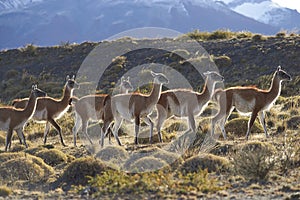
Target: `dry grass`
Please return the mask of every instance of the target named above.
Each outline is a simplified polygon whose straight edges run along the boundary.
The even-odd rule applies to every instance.
[[[238,137],[245,137],[247,130],[249,118],[235,118],[226,123],[225,128],[225,129],[229,136],[231,134]],[[251,133],[261,133],[264,131],[259,123],[260,122],[255,121],[251,129]]]
[[[92,157],[83,157],[77,159],[70,163],[68,167],[65,169],[63,173],[60,181],[67,184],[68,185],[85,185],[87,184],[89,179],[88,176],[93,177],[104,172],[108,168],[103,163],[96,159]]]
[[[13,182],[19,180],[23,180],[31,182],[36,182],[47,179],[50,175],[54,173],[54,172],[53,168],[44,163],[44,161],[40,158],[28,154],[22,153],[2,153],[4,154],[0,154],[2,158],[0,159],[3,161],[1,165],[0,174],[1,178],[7,182]]]
[[[42,150],[37,153],[36,156],[42,158],[46,164],[50,165],[51,166],[55,166],[62,163],[66,163],[68,161],[68,157],[61,151],[57,149],[44,149],[46,150]]]
[[[231,167],[229,160],[223,157],[218,156],[211,154],[203,153],[192,157],[188,159],[183,163],[179,169],[183,174],[192,173],[196,173],[200,171],[198,170],[202,170],[207,169],[209,173],[210,172],[223,172],[228,171],[232,168]]]
[[[274,169],[275,164],[276,160],[275,158],[276,150],[273,145],[266,142],[251,141],[249,142],[243,143],[236,146],[236,150],[233,156],[234,169],[235,169],[237,173],[242,175],[246,178],[254,180],[264,180],[268,178],[270,171]]]
[[[12,193],[12,190],[6,186],[0,186],[0,197],[4,197],[4,198],[8,196]]]

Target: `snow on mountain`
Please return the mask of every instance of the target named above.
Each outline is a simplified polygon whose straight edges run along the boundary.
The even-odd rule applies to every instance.
[[[263,23],[264,23],[279,27],[282,29],[294,30],[299,31],[300,27],[300,14],[295,10],[290,9],[282,7],[275,3],[271,0],[223,0],[228,6],[230,8],[238,13],[254,19]]]
[[[0,0],[0,12],[3,11],[7,11],[14,10],[26,7],[27,5],[38,2],[40,2],[43,0]]]
[[[45,46],[58,44],[65,41],[74,42],[81,42],[86,40],[97,41],[105,39],[113,35],[133,28],[150,27],[159,27],[172,29],[184,33],[198,29],[204,31],[212,31],[218,29],[229,29],[233,31],[249,31],[267,34],[273,34],[280,30],[278,28],[264,24],[234,11],[222,2],[216,2],[213,0],[75,0],[0,0],[1,7],[0,12],[0,49],[5,48],[19,47],[29,43]]]

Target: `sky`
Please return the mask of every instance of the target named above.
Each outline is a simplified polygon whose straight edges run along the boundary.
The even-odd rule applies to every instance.
[[[300,0],[271,0],[274,2],[280,5],[281,6],[293,9],[297,9],[298,12],[300,12]]]

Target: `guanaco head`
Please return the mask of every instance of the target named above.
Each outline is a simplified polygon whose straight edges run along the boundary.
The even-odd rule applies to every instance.
[[[281,69],[281,66],[278,66],[276,71],[275,74],[278,78],[280,81],[291,81],[292,79],[290,75],[288,73]]]
[[[67,75],[66,80],[66,86],[69,90],[74,89],[79,89],[79,85],[75,80],[75,76],[73,75],[71,79],[69,75]]]
[[[151,70],[151,74],[154,78],[154,83],[161,84],[167,84],[169,81],[165,75],[161,73],[156,73],[152,71]]]
[[[126,91],[133,90],[133,87],[129,79],[131,78],[129,77],[128,76],[126,80],[123,76],[121,79],[120,87],[122,91],[123,90]]]
[[[215,82],[222,82],[224,81],[224,77],[218,73],[214,71],[209,71],[207,72],[202,73],[206,76],[204,77],[206,77]]]
[[[32,89],[31,94],[34,95],[35,98],[41,97],[45,97],[47,95],[46,92],[43,91],[38,88],[37,85],[32,85]]]

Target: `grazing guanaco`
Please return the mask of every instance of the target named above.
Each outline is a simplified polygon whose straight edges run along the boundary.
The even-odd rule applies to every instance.
[[[272,77],[272,82],[270,88],[266,90],[259,89],[255,87],[240,87],[242,86],[233,87],[223,90],[217,90],[214,97],[218,102],[220,108],[218,113],[212,120],[212,130],[211,134],[214,135],[215,124],[219,122],[219,125],[221,129],[224,139],[226,139],[225,123],[228,117],[231,113],[235,107],[239,112],[247,114],[252,114],[248,122],[248,126],[246,136],[247,141],[248,139],[251,128],[257,116],[259,117],[260,122],[263,127],[264,131],[266,137],[268,137],[267,129],[265,123],[265,116],[264,112],[272,107],[276,100],[280,94],[281,90],[281,85],[282,81],[290,81],[291,77],[288,73],[283,70],[279,65]]]
[[[147,95],[139,93],[134,93],[122,94],[116,95],[111,98],[111,107],[114,119],[113,133],[119,145],[122,145],[118,137],[118,131],[124,119],[128,121],[133,121],[134,119],[135,125],[135,144],[138,144],[138,135],[139,131],[140,121],[142,118],[150,127],[150,136],[149,140],[152,144],[153,126],[153,122],[149,116],[152,112],[160,97],[161,92],[163,84],[167,84],[169,82],[165,75],[161,73],[155,73],[151,71],[151,75],[154,77],[153,86],[151,93]],[[101,137],[101,144],[103,144],[104,136],[104,132],[102,132]]]
[[[76,140],[78,132],[81,127],[84,133],[92,145],[92,142],[87,132],[88,122],[91,120],[97,121],[101,120],[105,122],[103,125],[102,131],[107,129],[113,119],[110,108],[104,110],[105,106],[105,105],[110,106],[110,97],[109,95],[102,94],[99,94],[95,95],[88,95],[74,101],[75,119],[75,124],[73,128],[74,144],[75,147],[76,145]],[[128,91],[133,89],[133,88],[129,80],[129,77],[126,79],[122,77],[121,82],[119,88],[121,93],[128,93]],[[109,136],[109,141],[110,139],[110,134]],[[105,102],[109,101],[108,103]],[[106,120],[103,119],[105,118]]]
[[[0,129],[6,131],[7,131],[5,146],[5,151],[7,151],[11,144],[12,135],[14,130],[17,132],[19,138],[21,143],[23,143],[26,147],[27,148],[28,146],[25,139],[24,135],[23,130],[25,126],[28,121],[33,115],[36,109],[38,97],[45,97],[46,93],[39,89],[38,89],[36,85],[33,85],[32,88],[31,93],[28,99],[28,103],[26,105],[24,109],[20,109],[10,106],[12,107],[1,107],[0,110]]]
[[[37,107],[35,112],[33,116],[33,119],[38,122],[46,123],[46,125],[44,133],[44,144],[46,144],[47,138],[48,133],[50,128],[50,124],[54,126],[54,128],[58,131],[61,142],[63,146],[66,146],[63,140],[63,139],[60,126],[57,124],[56,120],[62,117],[69,108],[69,103],[71,96],[72,98],[73,91],[74,89],[79,88],[79,84],[75,82],[75,75],[71,78],[67,75],[65,86],[64,84],[63,92],[63,96],[59,99],[52,98],[50,97],[46,97],[40,98],[37,102]],[[23,103],[29,100],[27,99],[22,99],[20,100],[15,100],[13,104],[16,107],[20,107],[20,105],[23,105],[27,103]]]
[[[196,130],[195,120],[194,116],[199,116],[207,106],[211,98],[214,91],[215,86],[217,82],[221,82],[225,79],[219,73],[215,72],[204,72],[205,79],[205,83],[203,89],[201,93],[185,89],[177,89],[169,90],[162,92],[159,100],[156,106],[157,110],[157,128],[159,140],[162,143],[161,128],[163,125],[164,121],[172,116],[181,117],[186,117],[188,122],[189,131],[195,132]]]

